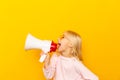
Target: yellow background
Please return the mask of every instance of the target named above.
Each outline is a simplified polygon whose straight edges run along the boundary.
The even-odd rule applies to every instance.
[[[24,49],[24,45],[26,36],[29,32],[33,35],[41,39],[44,39],[53,40],[57,43],[57,38],[66,30],[72,30],[78,33],[82,36],[83,44],[83,54],[84,64],[97,75],[99,76],[100,80],[120,80],[120,62],[119,64],[120,58],[120,11],[119,0],[1,0],[0,3],[0,80],[45,80],[45,79],[43,75],[42,68],[43,64],[39,62],[38,61],[40,56],[39,55],[40,51],[36,51],[32,50],[26,52]]]

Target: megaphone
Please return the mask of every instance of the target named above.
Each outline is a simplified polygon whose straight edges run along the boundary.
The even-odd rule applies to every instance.
[[[46,40],[41,40],[33,36],[29,33],[27,36],[25,43],[25,50],[35,49],[39,49],[43,51],[45,53],[47,53],[42,55],[41,56],[39,61],[42,62],[45,60],[46,56],[46,55],[48,52],[52,52],[56,51],[57,47],[57,43],[52,42],[54,41]]]

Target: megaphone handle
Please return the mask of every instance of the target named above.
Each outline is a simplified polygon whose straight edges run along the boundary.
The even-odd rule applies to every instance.
[[[41,56],[39,61],[42,62],[44,61],[47,55],[45,54],[41,55]]]

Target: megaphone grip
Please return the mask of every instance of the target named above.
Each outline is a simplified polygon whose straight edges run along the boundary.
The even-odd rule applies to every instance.
[[[47,55],[45,54],[41,55],[41,56],[39,61],[42,62],[44,61]]]

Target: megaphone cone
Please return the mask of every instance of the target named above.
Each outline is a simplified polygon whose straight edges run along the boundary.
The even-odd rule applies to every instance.
[[[46,40],[41,40],[37,38],[36,38],[30,34],[28,34],[26,39],[25,46],[25,50],[34,49],[39,49],[43,51],[45,53],[51,52],[56,50],[57,48],[57,44],[52,41]],[[40,62],[43,62],[46,56],[44,54],[44,59],[42,58],[40,58]],[[41,57],[42,57],[42,56],[41,55]]]

